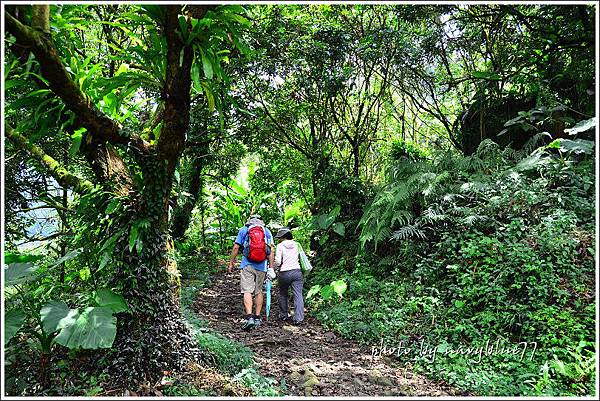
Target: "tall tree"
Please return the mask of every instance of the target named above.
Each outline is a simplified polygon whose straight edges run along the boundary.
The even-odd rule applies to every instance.
[[[107,69],[102,48],[94,54],[85,40],[85,32],[76,33],[64,20],[68,6],[33,5],[30,19],[20,18],[9,11],[5,13],[6,29],[14,38],[15,45],[31,52],[40,68],[36,76],[39,92],[56,99],[75,116],[67,128],[73,132],[74,147],[84,155],[92,174],[87,179],[67,169],[28,137],[27,124],[14,112],[8,117],[6,135],[14,147],[28,153],[35,165],[40,166],[62,186],[70,189],[100,209],[95,211],[97,217],[110,216],[111,223],[99,230],[99,272],[112,259],[112,268],[106,280],[122,292],[132,312],[119,322],[112,363],[116,375],[126,382],[153,380],[165,370],[182,368],[187,361],[197,360],[199,353],[179,310],[176,265],[170,254],[173,246],[169,236],[169,217],[171,190],[178,162],[186,146],[186,132],[189,127],[192,88],[207,98],[212,98],[211,81],[224,77],[220,65],[224,58],[216,52],[238,40],[236,28],[242,19],[239,7],[191,6],[148,6],[132,9],[110,10],[113,15],[121,11],[117,22],[98,21],[98,26],[129,27],[127,40],[118,42],[108,33],[109,44],[115,51]],[[155,111],[138,111],[139,120],[131,111],[125,112],[124,100],[137,97],[155,105]],[[93,6],[78,6],[77,13],[91,12]],[[49,29],[53,24],[58,25],[59,35]],[[68,41],[77,40],[82,47]]]

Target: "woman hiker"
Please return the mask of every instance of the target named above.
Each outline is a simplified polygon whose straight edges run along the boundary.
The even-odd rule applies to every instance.
[[[288,312],[288,292],[290,285],[293,292],[295,310],[293,320],[293,324],[297,325],[301,324],[304,319],[303,280],[303,276],[299,261],[299,248],[297,243],[293,239],[291,231],[287,228],[280,228],[275,237],[279,242],[276,248],[274,266],[279,269],[278,279],[279,283],[279,317],[281,321],[289,321]]]

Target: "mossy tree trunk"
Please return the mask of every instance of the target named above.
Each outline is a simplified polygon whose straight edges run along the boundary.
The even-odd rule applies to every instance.
[[[162,125],[159,139],[155,145],[146,142],[135,132],[124,132],[119,124],[99,111],[88,96],[80,90],[61,60],[48,29],[49,6],[34,5],[32,27],[21,23],[9,13],[5,13],[7,31],[15,37],[18,45],[30,50],[40,64],[40,70],[49,87],[78,117],[76,123],[86,129],[82,143],[82,150],[94,174],[94,183],[70,172],[22,135],[7,127],[7,138],[17,147],[26,151],[46,169],[61,185],[81,194],[89,193],[98,185],[116,196],[129,198],[129,217],[116,223],[128,234],[135,230],[142,246],[131,249],[128,242],[132,234],[123,236],[115,248],[115,253],[124,256],[111,280],[120,287],[132,313],[119,320],[116,340],[111,351],[112,372],[128,385],[146,381],[155,382],[165,371],[183,368],[187,361],[197,360],[199,356],[190,331],[185,324],[179,308],[179,287],[176,263],[172,256],[173,243],[169,235],[169,200],[176,166],[185,146],[185,136],[190,120],[190,94],[193,48],[184,45],[177,33],[182,9],[180,5],[165,6],[165,15],[161,29],[167,44],[166,74],[162,97],[163,102]],[[135,163],[142,173],[143,184],[133,183],[130,163]],[[210,7],[198,6],[194,8],[195,17],[202,17]],[[116,150],[117,146],[128,154],[127,162]]]

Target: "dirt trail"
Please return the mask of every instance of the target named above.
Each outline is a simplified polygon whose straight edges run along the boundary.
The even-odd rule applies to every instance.
[[[393,366],[394,362],[386,358],[371,360],[371,349],[343,339],[336,334],[323,328],[308,312],[304,325],[294,326],[277,321],[278,290],[275,286],[272,293],[271,322],[264,322],[262,326],[249,332],[242,331],[242,299],[239,290],[239,273],[214,275],[209,287],[199,291],[193,307],[200,317],[208,321],[211,328],[231,339],[242,342],[253,351],[261,372],[264,376],[277,378],[279,384],[285,383],[289,395],[311,396],[439,396],[456,394],[451,388],[434,382],[411,372],[401,366]]]

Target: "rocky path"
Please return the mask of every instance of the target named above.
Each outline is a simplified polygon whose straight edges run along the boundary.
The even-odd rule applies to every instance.
[[[276,378],[289,395],[302,396],[444,396],[457,394],[449,387],[429,380],[408,370],[389,359],[371,358],[371,349],[343,339],[334,333],[325,329],[311,316],[309,310],[304,326],[294,326],[277,322],[277,290],[275,286],[272,293],[271,323],[263,321],[262,326],[249,332],[242,331],[242,299],[239,290],[239,273],[212,276],[210,287],[202,289],[198,294],[193,308],[198,315],[209,322],[209,326],[230,339],[242,342],[253,351],[261,372],[264,376]]]

